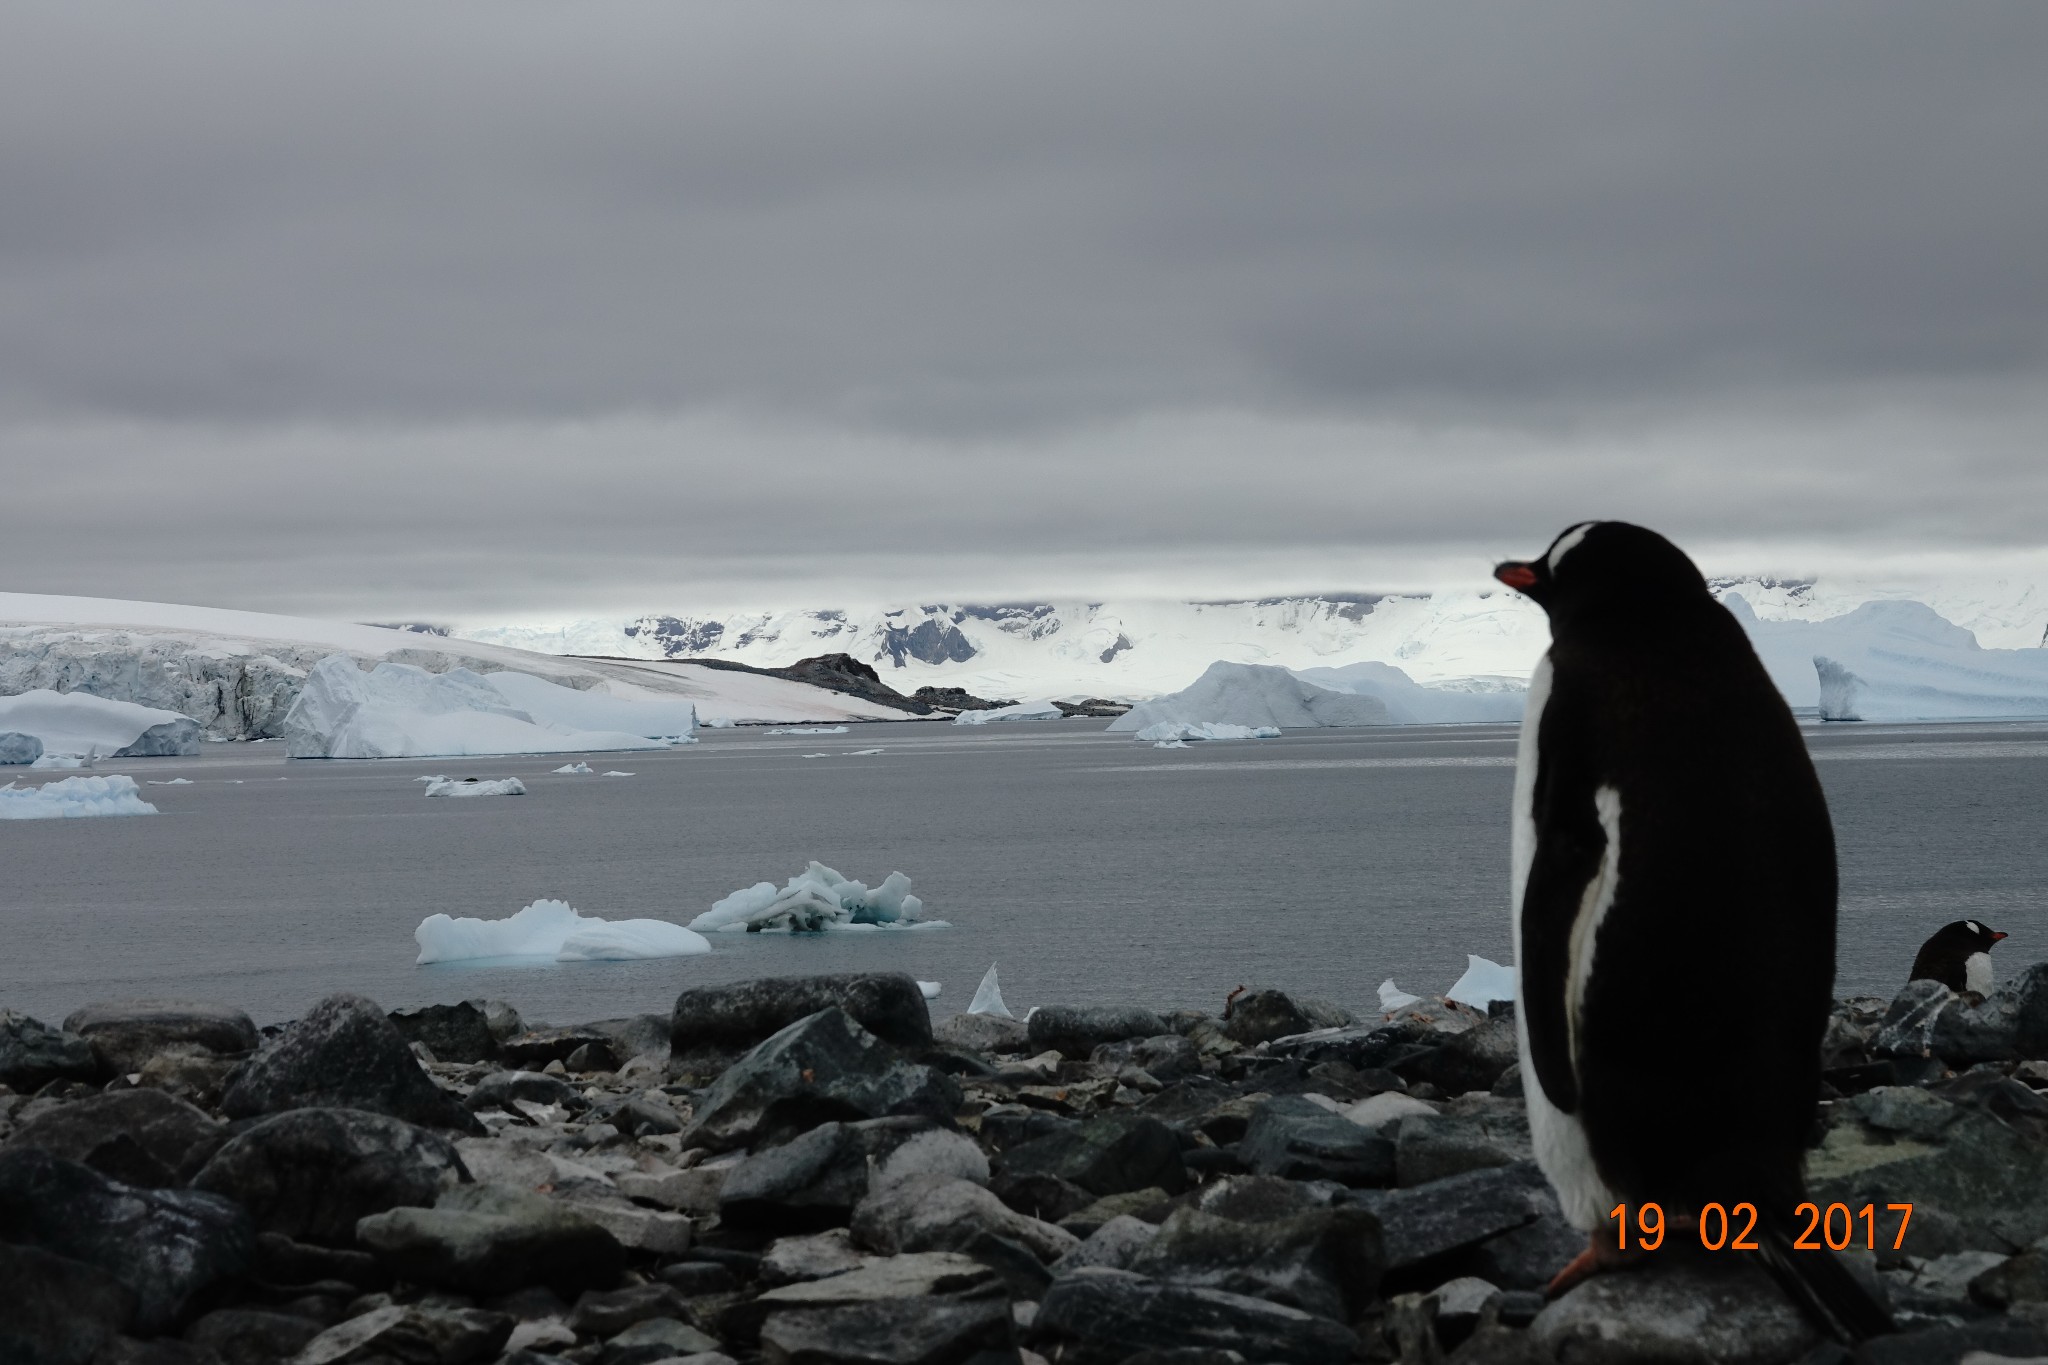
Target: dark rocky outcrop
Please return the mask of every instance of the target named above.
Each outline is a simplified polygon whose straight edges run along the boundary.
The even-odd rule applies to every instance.
[[[65,1021],[64,1029],[89,1039],[111,1073],[124,1074],[138,1072],[155,1055],[170,1050],[239,1058],[253,1051],[259,1042],[257,1030],[246,1012],[204,1002],[144,999],[93,1004],[73,1012]]]
[[[471,1295],[491,1295],[538,1284],[571,1299],[586,1289],[611,1287],[625,1265],[625,1251],[613,1235],[564,1203],[531,1192],[495,1185],[464,1185],[442,1192],[432,1208],[404,1207],[364,1217],[357,1226],[357,1238],[399,1277]]]
[[[772,977],[689,989],[678,995],[671,1017],[671,1046],[675,1065],[682,1067],[694,1060],[721,1066],[794,1023],[827,1008],[836,1008],[866,1031],[890,1045],[918,1054],[934,1044],[929,1010],[915,980],[906,973],[849,973],[801,977]]]
[[[351,1243],[359,1219],[401,1205],[430,1205],[442,1189],[458,1182],[467,1174],[453,1146],[444,1136],[385,1115],[350,1109],[301,1108],[260,1119],[231,1138],[193,1178],[191,1187],[223,1195],[249,1212],[258,1229],[297,1240],[331,1244]]]
[[[5,1148],[37,1148],[93,1168],[122,1183],[147,1188],[175,1186],[226,1139],[226,1126],[191,1104],[155,1089],[128,1089],[89,1096],[32,1117],[5,1140]]]
[[[0,1009],[0,1083],[21,1091],[32,1091],[54,1080],[92,1081],[104,1074],[103,1064],[86,1038],[52,1027],[11,1009]]]
[[[365,1109],[426,1126],[476,1131],[478,1126],[465,1107],[428,1077],[403,1037],[376,1004],[358,995],[328,996],[242,1068],[222,1098],[222,1109],[233,1118],[246,1118],[293,1108],[325,1107]]]

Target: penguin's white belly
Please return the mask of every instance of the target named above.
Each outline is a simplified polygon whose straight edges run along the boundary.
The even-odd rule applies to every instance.
[[[1994,976],[1992,960],[1987,952],[1976,952],[1965,959],[1965,990],[1982,995],[1990,995],[1994,985]]]
[[[1602,1222],[1617,1201],[1599,1175],[1580,1119],[1553,1106],[1543,1091],[1533,1063],[1524,1008],[1517,1007],[1519,1061],[1535,1159],[1558,1194],[1563,1214],[1573,1226],[1589,1232]],[[1547,653],[1533,671],[1519,741],[1513,801],[1511,923],[1516,958],[1518,1001],[1526,1001],[1531,995],[1521,976],[1521,910],[1536,843],[1533,800],[1539,760],[1537,738],[1553,672]],[[1612,821],[1609,849],[1598,880],[1588,888],[1575,929],[1568,989],[1572,992],[1569,1012],[1574,1016],[1591,968],[1593,932],[1613,897],[1613,868],[1618,859],[1618,796],[1611,811],[1602,808],[1603,825]]]

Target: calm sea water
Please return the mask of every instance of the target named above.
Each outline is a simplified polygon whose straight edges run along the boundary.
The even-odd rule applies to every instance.
[[[216,745],[198,758],[129,761],[100,769],[194,785],[143,787],[161,817],[0,823],[0,1003],[52,1020],[93,999],[160,994],[232,1002],[264,1021],[294,1016],[328,991],[352,989],[393,1008],[491,994],[533,1018],[563,1022],[666,1009],[683,986],[766,974],[892,968],[944,983],[938,1014],[964,1008],[985,968],[996,961],[1012,1009],[1050,1001],[1217,1008],[1235,985],[1271,986],[1369,1008],[1384,977],[1421,992],[1447,989],[1471,952],[1506,960],[1507,817],[1515,731],[1497,726],[1306,732],[1270,741],[1162,751],[1104,734],[1099,720],[973,730],[914,724],[854,726],[846,735],[769,737],[756,730],[714,731],[685,751],[594,758],[632,778],[553,776],[562,759],[289,762],[278,745]],[[2048,956],[2048,724],[1814,728],[1808,735],[1833,807],[1844,874],[1838,992],[1895,990],[1920,941],[1941,922],[1973,915],[2013,934],[1998,952],[2005,971]],[[586,914],[687,920],[736,887],[792,875],[810,858],[870,883],[899,868],[951,930],[814,936],[713,935],[714,955],[654,962],[415,967],[413,929],[427,913],[503,917],[539,897],[562,897]],[[418,774],[520,775],[528,797],[426,800]]]

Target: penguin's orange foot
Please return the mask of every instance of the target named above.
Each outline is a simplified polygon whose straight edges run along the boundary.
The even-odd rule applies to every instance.
[[[1630,1265],[1638,1258],[1634,1255],[1624,1251],[1611,1242],[1604,1241],[1596,1235],[1589,1240],[1589,1245],[1552,1279],[1545,1291],[1547,1297],[1556,1298],[1596,1274]]]

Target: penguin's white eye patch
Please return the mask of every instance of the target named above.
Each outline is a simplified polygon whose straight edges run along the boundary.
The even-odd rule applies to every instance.
[[[1546,557],[1546,564],[1551,573],[1555,575],[1564,557],[1583,540],[1590,530],[1599,523],[1589,521],[1574,526],[1561,535]]]
[[[1974,934],[1980,934],[1984,931],[1982,927],[1977,921],[1966,921],[1966,925],[1970,932]]]

